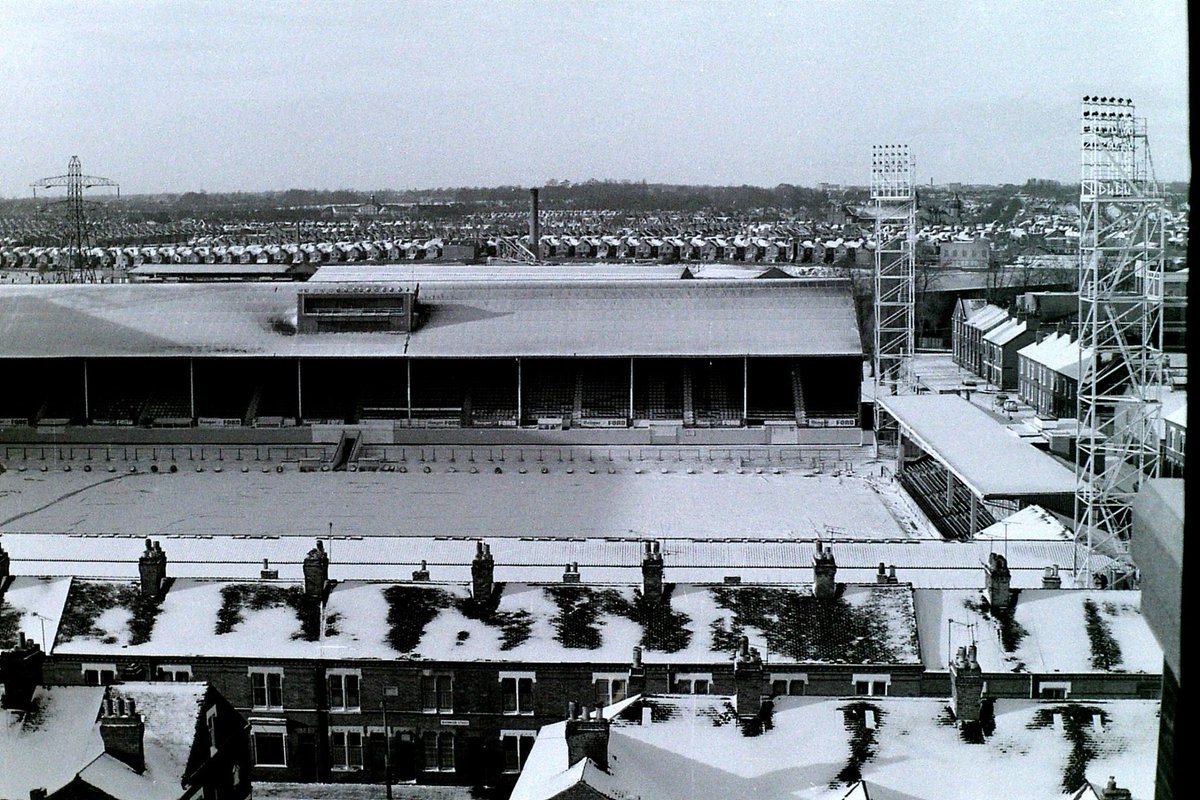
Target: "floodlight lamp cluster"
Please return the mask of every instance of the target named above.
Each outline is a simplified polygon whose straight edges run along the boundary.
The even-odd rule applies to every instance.
[[[1092,105],[1115,106],[1125,110],[1108,110],[1102,111],[1089,109],[1085,107],[1082,113],[1083,118],[1100,119],[1134,119],[1132,99],[1124,98],[1089,96],[1083,96],[1085,106]]]

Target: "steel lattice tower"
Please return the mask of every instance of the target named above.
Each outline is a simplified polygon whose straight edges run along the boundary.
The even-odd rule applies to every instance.
[[[874,316],[873,367],[875,397],[905,393],[911,388],[912,378],[911,368],[914,349],[916,207],[914,189],[914,164],[907,145],[877,145],[872,148],[871,198],[875,219]],[[886,439],[895,428],[876,404],[875,427],[877,445],[882,434]]]
[[[1082,574],[1089,582],[1101,571],[1094,562],[1097,555],[1115,559],[1117,566],[1106,567],[1109,583],[1135,572],[1128,555],[1132,497],[1145,478],[1157,477],[1159,466],[1158,427],[1161,407],[1164,244],[1163,199],[1152,170],[1145,120],[1136,116],[1131,99],[1083,97],[1081,121],[1081,164],[1079,277],[1080,373],[1077,402],[1079,436],[1076,457],[1076,537],[1085,550]]]
[[[30,184],[36,198],[37,189],[64,187],[68,190],[64,202],[67,206],[68,242],[67,246],[68,258],[67,281],[93,282],[95,277],[88,261],[87,252],[91,245],[91,231],[86,218],[83,196],[83,189],[98,187],[116,187],[119,197],[119,184],[107,178],[82,174],[81,163],[78,156],[71,156],[67,174],[41,179]]]

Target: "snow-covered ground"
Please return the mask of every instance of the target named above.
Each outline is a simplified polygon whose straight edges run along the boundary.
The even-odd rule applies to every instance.
[[[325,535],[331,522],[336,533],[367,536],[588,536],[806,538],[822,535],[845,539],[900,539],[937,538],[916,511],[897,497],[899,490],[890,480],[880,481],[876,464],[831,475],[798,470],[717,472],[669,462],[660,467],[624,464],[556,465],[506,465],[498,475],[490,464],[473,473],[467,465],[428,464],[428,474],[415,465],[407,472],[305,473],[294,471],[141,473],[9,472],[0,475],[0,531],[96,533],[231,535]]]

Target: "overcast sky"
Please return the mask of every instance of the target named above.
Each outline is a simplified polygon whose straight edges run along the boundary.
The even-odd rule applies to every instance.
[[[914,148],[920,181],[1021,182],[1032,176],[1077,181],[1079,99],[1086,93],[1132,97],[1148,123],[1159,178],[1189,179],[1185,0],[878,2],[593,3],[315,2],[55,2],[0,0],[0,195],[27,196],[30,180],[64,172],[69,155],[79,154],[86,172],[115,178],[126,192],[259,190],[292,188],[396,188],[539,183],[551,179],[611,178],[686,183],[867,183],[871,143],[907,142]]]

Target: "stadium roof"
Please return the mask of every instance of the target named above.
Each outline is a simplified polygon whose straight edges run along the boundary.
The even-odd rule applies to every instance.
[[[952,473],[982,499],[1008,499],[1022,497],[1073,494],[1076,487],[1075,474],[1053,458],[1015,436],[985,411],[956,395],[880,396],[876,401],[898,421],[905,434],[950,469]]]
[[[578,280],[592,281],[637,280],[673,280],[681,278],[686,270],[682,265],[658,264],[559,264],[533,265],[506,263],[473,265],[459,264],[407,262],[384,264],[328,264],[320,266],[308,282],[328,283],[389,282],[393,281],[428,283],[487,281],[520,282]]]
[[[184,263],[164,263],[160,264],[144,264],[128,269],[130,275],[138,277],[169,276],[177,277],[186,276],[206,277],[227,276],[283,276],[295,270],[293,264],[273,263],[264,264]]]
[[[333,357],[484,357],[775,356],[862,355],[849,283],[837,280],[778,280],[768,281],[681,281],[436,283],[421,287],[421,298],[429,317],[413,334],[333,333],[296,335],[297,294],[303,283],[238,284],[0,285],[0,357],[220,356]]]

